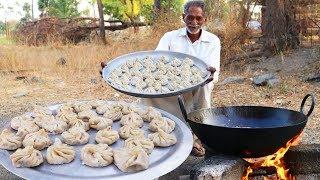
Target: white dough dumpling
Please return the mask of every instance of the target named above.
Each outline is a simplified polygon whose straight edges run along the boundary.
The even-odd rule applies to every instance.
[[[126,115],[121,118],[120,123],[122,126],[127,125],[141,127],[143,126],[143,121],[142,117],[138,114],[134,112],[131,113]]]
[[[103,116],[108,119],[111,119],[112,121],[116,121],[121,119],[123,115],[122,112],[114,109],[110,109],[106,111],[105,112]]]
[[[148,168],[149,166],[149,157],[145,151],[140,147],[136,147],[132,148],[127,148],[115,149],[114,152],[114,163],[121,171],[126,172],[136,172],[144,170]]]
[[[69,163],[74,160],[75,156],[75,151],[73,147],[66,144],[63,144],[60,139],[56,138],[54,144],[47,149],[47,154],[46,158],[48,163],[51,164],[64,164]]]
[[[94,117],[89,119],[89,126],[94,129],[101,130],[106,128],[110,126],[112,126],[113,122],[114,121],[105,117],[97,116]]]
[[[99,130],[96,134],[96,135],[95,139],[97,143],[106,144],[110,145],[117,141],[119,139],[119,135],[117,131],[111,129],[113,128],[109,127],[102,130]]]
[[[125,125],[123,126],[119,129],[119,134],[121,138],[126,139],[130,138],[131,137],[144,137],[144,131],[141,129],[135,126]]]
[[[92,106],[86,102],[77,102],[72,106],[74,106],[74,110],[78,113],[82,111],[91,110],[92,108]]]
[[[159,117],[157,118],[152,120],[149,125],[149,129],[154,132],[155,132],[159,129],[161,129],[167,133],[171,133],[174,130],[175,126],[175,122],[172,120],[168,118],[164,117]]]
[[[68,129],[68,125],[65,121],[59,120],[54,120],[52,121],[48,121],[42,124],[42,128],[51,133],[56,134],[60,134]]]
[[[162,116],[160,111],[158,111],[152,107],[147,107],[144,112],[143,110],[140,114],[140,115],[143,119],[143,120],[147,122],[151,122],[154,119],[160,116],[160,117]]]
[[[142,148],[147,154],[151,154],[152,150],[153,152],[154,147],[154,143],[150,139],[143,137],[133,137],[126,139],[124,145],[124,147],[131,148],[137,147],[137,146]]]
[[[12,119],[10,124],[11,124],[12,129],[19,130],[20,128],[20,132],[22,129],[28,132],[29,133],[35,132],[39,130],[40,129],[39,126],[34,123],[32,118],[28,116],[22,115],[24,116],[19,116]]]
[[[64,143],[71,145],[80,145],[88,143],[90,135],[82,128],[71,128],[67,131],[62,133],[61,136]]]
[[[48,135],[48,134],[44,129],[40,129],[39,131],[33,133],[27,134],[22,142],[23,146],[32,146],[36,149],[41,150],[51,145],[53,143]]]
[[[42,162],[43,164],[43,157],[40,151],[36,149],[35,150],[32,146],[28,146],[22,149],[19,149],[9,156],[12,162],[15,167],[34,167],[40,165]]]
[[[28,133],[24,131],[18,131],[17,134],[16,134],[8,129],[4,129],[1,133],[0,138],[0,149],[10,150],[14,150],[20,148],[22,145],[22,141],[26,135]]]
[[[107,166],[113,162],[113,151],[111,147],[110,147],[106,144],[88,144],[81,149],[81,157],[82,163],[88,166],[93,167],[102,167]]]
[[[163,147],[167,147],[173,145],[177,142],[177,140],[175,136],[171,134],[169,134],[165,132],[161,129],[158,129],[158,131],[154,133],[147,135],[149,136],[147,137],[153,141],[155,146]]]
[[[71,128],[81,128],[85,130],[86,131],[87,131],[91,128],[90,127],[88,122],[84,122],[83,120],[79,119],[75,119],[71,121],[70,120],[69,124]]]
[[[91,110],[88,110],[82,111],[78,113],[78,118],[84,120],[82,121],[88,122],[90,118],[92,118],[98,115],[97,114],[95,111],[94,111],[90,109]]]
[[[67,123],[68,123],[72,120],[77,118],[78,117],[77,113],[72,112],[68,111],[61,111],[57,113],[56,118],[56,119],[61,120]]]

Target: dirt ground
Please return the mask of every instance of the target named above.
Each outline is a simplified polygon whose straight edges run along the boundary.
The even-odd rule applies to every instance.
[[[215,87],[213,94],[213,102],[214,106],[244,105],[258,105],[287,108],[298,111],[303,97],[308,93],[313,93],[320,100],[320,85],[303,82],[303,78],[320,70],[316,68],[320,61],[319,56],[313,55],[313,49],[301,49],[284,56],[277,56],[271,59],[262,59],[244,64],[239,63],[230,68],[222,67],[220,78],[220,82]],[[136,98],[121,94],[106,85],[98,73],[99,65],[94,68],[89,70],[84,69],[80,71],[69,73],[26,71],[22,71],[18,73],[0,73],[0,117],[7,120],[26,111],[31,111],[34,104],[42,105],[46,106],[71,100],[106,99],[111,100],[122,99],[128,101],[134,101]],[[320,114],[320,107],[317,105],[312,114],[303,133],[302,143],[320,143],[320,128],[319,124]],[[282,81],[279,85],[275,87],[261,86],[263,87],[254,86],[250,80],[254,75],[272,72]],[[220,83],[226,78],[231,76],[242,76],[246,78],[245,83],[228,84],[224,85]]]

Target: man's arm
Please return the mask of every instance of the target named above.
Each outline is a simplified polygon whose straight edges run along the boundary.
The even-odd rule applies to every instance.
[[[170,45],[169,47],[170,41],[170,35],[169,33],[165,33],[161,39],[160,40],[156,49],[154,50],[164,50],[169,51],[170,49]]]

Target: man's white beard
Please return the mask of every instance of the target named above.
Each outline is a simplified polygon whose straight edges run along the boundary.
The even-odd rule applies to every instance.
[[[198,34],[200,32],[201,28],[199,28],[196,32],[192,32],[187,26],[186,28],[188,32],[188,33],[193,34]]]

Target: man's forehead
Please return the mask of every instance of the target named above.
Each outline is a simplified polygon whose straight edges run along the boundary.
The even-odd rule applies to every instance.
[[[190,6],[188,9],[187,14],[195,15],[200,16],[204,16],[204,12],[201,7],[195,6]]]

